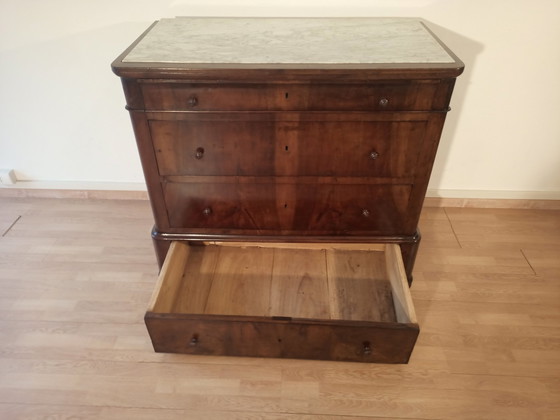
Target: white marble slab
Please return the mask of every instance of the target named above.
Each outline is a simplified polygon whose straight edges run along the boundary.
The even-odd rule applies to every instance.
[[[402,18],[181,18],[161,19],[122,61],[129,62],[256,64],[318,64],[451,63],[455,62],[417,19]]]

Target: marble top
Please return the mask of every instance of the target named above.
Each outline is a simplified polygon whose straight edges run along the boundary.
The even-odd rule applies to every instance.
[[[122,62],[137,63],[158,62],[162,63],[263,64],[339,64],[454,63],[455,61],[417,19],[407,18],[219,18],[180,17],[169,19],[161,19],[129,53]]]

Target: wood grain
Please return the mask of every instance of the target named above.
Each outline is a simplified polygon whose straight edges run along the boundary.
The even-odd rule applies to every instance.
[[[276,251],[274,255],[273,278],[270,301],[271,305],[270,316],[283,316],[290,317],[295,316],[303,318],[328,319],[330,316],[329,311],[326,275],[325,251],[321,250],[303,252],[295,249],[282,249]]]
[[[148,110],[176,110],[189,111],[193,109],[189,104],[189,98],[196,96],[198,100],[197,110],[210,111],[219,111],[230,110],[234,111],[269,110],[281,111],[290,110],[312,111],[341,110],[355,111],[394,110],[445,111],[445,106],[435,100],[437,89],[443,87],[438,83],[422,81],[418,82],[397,84],[376,83],[372,82],[365,86],[344,84],[321,84],[312,86],[297,84],[272,85],[268,84],[211,84],[203,85],[188,83],[165,84],[160,81],[153,82],[149,81],[142,84],[142,95]],[[379,105],[379,101],[389,96],[397,98],[384,106]],[[444,83],[443,88],[449,89],[450,83]],[[328,102],[324,101],[325,96],[332,99]]]
[[[267,316],[270,312],[270,292],[272,277],[273,253],[272,249],[255,248],[249,253],[240,248],[226,247],[220,250],[220,257],[216,267],[212,284],[204,313],[227,315],[242,315]]]
[[[162,268],[148,306],[147,311],[154,312],[169,312],[173,310],[174,302],[178,295],[179,289],[179,282],[174,280],[183,278],[190,249],[190,247],[178,242],[173,242],[169,251],[170,258],[167,258]]]
[[[396,322],[392,298],[391,287],[386,274],[384,252],[347,251],[331,250],[327,252],[327,266],[331,311],[331,319],[372,320],[386,322]]]
[[[287,242],[283,243],[273,242],[240,242],[230,241],[226,242],[218,241],[214,241],[205,243],[209,244],[213,244],[225,247],[229,246],[238,247],[250,247],[273,248],[281,250],[289,249],[292,250],[338,250],[361,251],[385,251],[385,244],[363,243],[307,243]]]
[[[169,312],[188,313],[204,313],[208,300],[220,254],[220,247],[214,247],[189,246],[182,243],[178,243],[184,247],[190,248],[189,257],[185,264],[183,273],[179,276],[180,284],[177,290],[174,306]]]
[[[386,244],[385,259],[386,272],[392,292],[393,304],[396,320],[400,323],[417,323],[414,306],[409,291],[409,286],[406,281],[406,274],[404,266],[402,262],[400,250],[397,244]]]
[[[411,300],[398,244],[333,244],[225,242],[215,242],[200,246],[174,241],[158,278],[148,312],[160,313],[238,315],[316,319],[353,320],[376,322],[396,322],[395,310],[402,323],[415,323],[414,310]],[[397,293],[392,296],[393,287]]]
[[[422,330],[409,365],[360,364],[295,360],[154,354],[142,319],[157,277],[157,267],[148,233],[152,217],[147,201],[1,198],[0,217],[15,213],[22,216],[0,241],[0,418],[11,419],[63,418],[106,419],[304,419],[352,420],[363,419],[556,419],[560,417],[560,295],[557,251],[560,247],[560,211],[496,209],[424,209],[420,225],[425,239],[418,255],[412,296]]]

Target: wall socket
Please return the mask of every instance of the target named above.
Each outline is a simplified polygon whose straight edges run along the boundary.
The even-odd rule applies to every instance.
[[[12,185],[16,183],[17,179],[15,175],[14,170],[2,169],[0,169],[0,184],[7,185]]]

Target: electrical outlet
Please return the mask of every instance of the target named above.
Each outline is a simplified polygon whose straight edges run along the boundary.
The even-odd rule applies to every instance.
[[[1,169],[0,170],[0,184],[7,185],[12,185],[16,183],[17,181],[15,174],[13,170]]]

